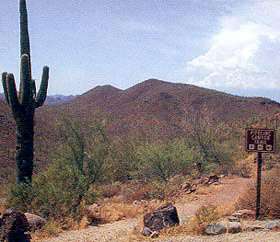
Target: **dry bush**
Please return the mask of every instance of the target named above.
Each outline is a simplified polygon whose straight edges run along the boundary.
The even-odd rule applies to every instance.
[[[217,222],[220,217],[218,210],[216,206],[201,206],[203,207],[199,208],[195,215],[195,218],[193,222],[193,232],[197,233],[198,234],[202,234],[207,225],[213,223]]]
[[[0,214],[2,214],[5,210],[5,204],[0,202]]]
[[[280,184],[280,169],[278,168],[270,171],[265,174],[262,179],[261,198],[261,216],[263,217],[276,218],[280,218],[280,188],[279,190]],[[255,183],[252,183],[249,187],[247,192],[239,199],[236,205],[236,209],[248,209],[255,210],[256,206],[255,207],[256,195],[256,190]]]
[[[101,195],[105,198],[109,198],[119,195],[121,191],[121,187],[120,184],[116,183],[117,184],[113,184],[105,185],[100,188],[101,192]]]
[[[160,201],[154,201],[149,203],[145,202],[141,202],[134,204],[125,203],[121,202],[115,202],[113,200],[101,205],[97,205],[93,212],[89,210],[85,209],[84,214],[87,217],[89,224],[94,223],[109,223],[120,220],[125,219],[135,218],[146,213],[150,212],[161,205]],[[82,221],[81,226],[85,225],[86,228],[87,221]]]
[[[234,201],[231,203],[222,205],[217,207],[217,211],[219,215],[219,217],[231,216],[235,211],[235,207],[236,201]]]
[[[145,200],[151,200],[156,199],[163,200],[165,197],[164,191],[164,187],[161,183],[157,182],[144,183],[142,182],[132,182],[132,183],[124,185],[122,188],[122,190],[121,194],[123,198],[124,202],[131,202]]]
[[[255,166],[254,161],[254,156],[250,155],[248,158],[236,161],[235,163],[235,167],[234,168],[233,173],[237,175],[245,178],[249,178],[253,176],[252,171],[253,171]]]
[[[195,215],[196,216],[191,217],[187,222],[178,226],[173,227],[164,229],[161,233],[164,236],[169,236],[188,235],[202,235],[207,225],[212,223],[216,223],[222,217],[225,210],[221,208],[214,206],[203,206],[198,209],[198,210]]]
[[[32,234],[32,241],[37,242],[41,241],[44,239],[45,239],[58,236],[62,231],[61,224],[57,222],[53,221],[55,220],[50,220],[39,230]]]
[[[242,160],[238,162],[236,162],[236,163],[234,171],[235,174],[241,177],[248,178],[250,178],[252,175],[252,167],[253,163],[251,164],[246,160]]]

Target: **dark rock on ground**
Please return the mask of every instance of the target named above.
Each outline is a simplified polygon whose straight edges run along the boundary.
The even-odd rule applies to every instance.
[[[27,233],[30,229],[26,216],[22,213],[14,209],[9,209],[4,212],[4,213],[1,219],[0,236],[0,241],[17,242],[30,242],[31,240],[31,236]]]
[[[179,224],[179,219],[176,207],[171,204],[167,204],[167,205],[162,206],[157,209],[154,211],[145,215],[144,218],[144,226],[148,228],[152,231],[159,231],[166,227],[169,227],[174,226]]]

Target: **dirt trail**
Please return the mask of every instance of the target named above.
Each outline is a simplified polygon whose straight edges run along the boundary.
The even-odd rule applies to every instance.
[[[221,185],[213,185],[199,189],[196,194],[186,195],[177,200],[175,204],[178,210],[179,216],[182,223],[187,220],[190,216],[194,215],[198,208],[203,205],[218,205],[229,204],[235,201],[246,189],[251,180],[249,179],[234,177],[236,178],[224,178]],[[137,219],[130,219],[107,224],[96,227],[89,227],[89,228],[77,231],[71,231],[63,233],[58,237],[46,240],[43,241],[45,242],[96,242],[94,241],[103,242],[116,242],[131,241],[128,236],[137,224]],[[158,241],[205,241],[198,238],[192,238],[188,239],[187,237],[181,238],[178,237],[179,240],[174,240],[174,238]]]

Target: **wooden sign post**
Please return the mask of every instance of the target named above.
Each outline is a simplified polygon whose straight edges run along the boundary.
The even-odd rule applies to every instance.
[[[256,198],[256,219],[259,219],[260,215],[261,201],[261,184],[262,164],[263,162],[262,157],[262,153],[273,153],[275,150],[275,130],[271,129],[262,129],[248,128],[250,129],[246,129],[246,150],[249,152],[257,152],[257,177]]]

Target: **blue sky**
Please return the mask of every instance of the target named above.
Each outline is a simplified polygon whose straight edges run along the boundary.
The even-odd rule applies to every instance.
[[[126,88],[146,79],[155,78],[173,82],[189,83],[228,92],[251,96],[260,95],[280,100],[280,0],[139,0],[28,0],[30,30],[32,50],[33,77],[40,79],[42,65],[48,64],[51,69],[51,76],[49,94],[80,94],[98,85],[110,84],[120,88]],[[19,51],[18,46],[18,0],[1,0],[0,29],[0,72],[4,71],[13,72],[18,76]]]

